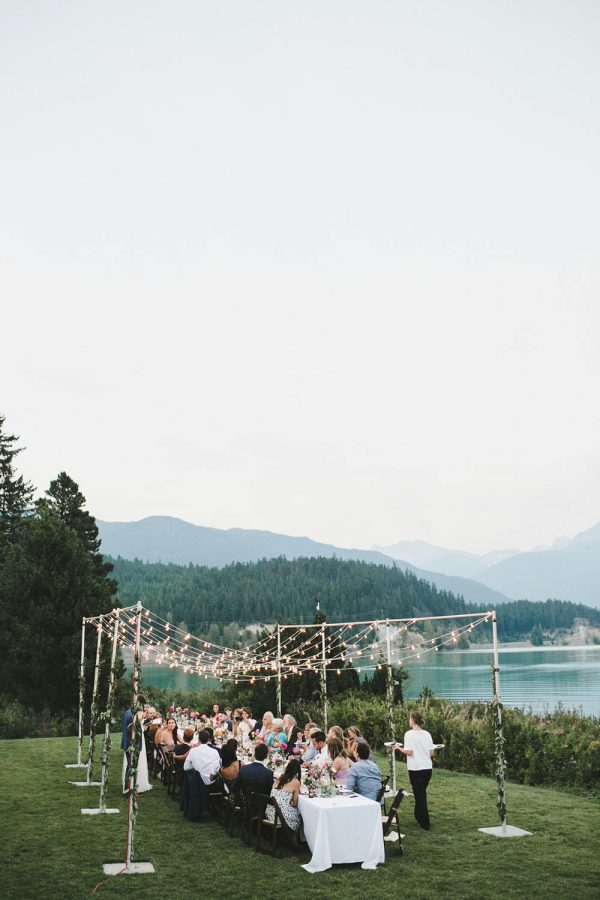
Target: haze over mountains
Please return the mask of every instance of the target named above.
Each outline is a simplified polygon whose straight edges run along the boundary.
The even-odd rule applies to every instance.
[[[97,522],[102,543],[102,552],[111,556],[153,562],[203,565],[221,567],[234,562],[249,562],[282,556],[292,559],[302,557],[337,557],[341,559],[351,559],[391,566],[397,564],[414,572],[417,576],[457,595],[462,595],[467,602],[480,604],[488,609],[509,599],[494,589],[466,578],[427,571],[404,561],[398,561],[378,551],[342,548],[314,541],[307,537],[296,537],[265,531],[233,528],[224,530],[194,525],[174,517],[152,516],[136,522]]]
[[[600,523],[570,539],[561,537],[550,547],[524,553],[513,550],[495,551],[481,556],[434,546],[422,541],[403,541],[388,547],[375,547],[371,550],[342,548],[305,538],[264,531],[234,528],[225,530],[198,526],[173,517],[153,516],[134,522],[98,522],[103,553],[150,562],[205,565],[221,567],[233,562],[251,562],[259,559],[285,556],[290,559],[306,556],[338,557],[388,565],[397,564],[443,589],[462,595],[467,602],[489,606],[511,599],[543,600],[557,598],[600,607]]]

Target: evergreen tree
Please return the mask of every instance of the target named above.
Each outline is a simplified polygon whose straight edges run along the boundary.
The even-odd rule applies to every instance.
[[[14,435],[6,434],[4,430],[5,417],[0,415],[0,556],[3,554],[10,542],[14,540],[17,526],[22,518],[26,515],[31,508],[33,493],[33,486],[24,480],[22,476],[17,476],[14,465],[15,458],[23,449],[15,446],[19,438]]]
[[[98,577],[105,578],[113,569],[112,564],[105,561],[99,551],[101,543],[98,536],[98,530],[95,519],[85,508],[86,500],[75,481],[63,471],[51,482],[44,499],[37,501],[36,508],[41,511],[47,509],[54,513],[65,525],[76,533],[92,560]],[[116,590],[116,583],[112,582],[113,586],[113,594]]]
[[[51,509],[41,507],[36,516],[24,520],[19,527],[16,540],[7,548],[0,571],[0,632],[3,636],[3,652],[0,656],[0,681],[5,694],[41,711],[47,728],[52,714],[74,715],[77,707],[81,624],[82,618],[108,612],[112,609],[114,585],[106,579],[98,577],[94,557],[86,549],[76,532],[55,515]],[[88,642],[88,651],[93,655],[93,642]]]

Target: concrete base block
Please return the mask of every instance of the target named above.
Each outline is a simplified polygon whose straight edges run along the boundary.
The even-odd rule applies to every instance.
[[[479,828],[478,831],[489,835],[503,838],[505,837],[509,837],[532,836],[531,832],[509,825],[502,825],[486,828]]]
[[[105,875],[111,875],[115,876],[121,874],[153,874],[155,871],[153,864],[149,862],[133,862],[128,866],[126,868],[124,863],[119,863],[103,864],[103,870]]]
[[[115,814],[119,814],[119,809],[115,808],[106,808],[102,809],[98,808],[82,808],[81,813],[85,815]]]
[[[99,787],[101,784],[101,782],[93,782],[95,781],[89,782],[85,781],[79,782],[71,781],[68,783],[80,787]]]
[[[73,769],[76,768],[87,768],[87,764],[81,763],[77,763],[73,764],[65,764],[65,768]]]

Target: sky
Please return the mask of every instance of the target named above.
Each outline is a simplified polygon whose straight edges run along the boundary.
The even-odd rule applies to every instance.
[[[62,469],[78,482],[95,517],[113,521],[171,514],[201,525],[268,529],[356,548],[416,539],[479,553],[502,548],[528,549],[588,528],[600,519],[600,3],[582,0],[372,2],[154,2],[150,0],[2,3],[0,42],[0,253],[1,257],[0,412],[26,449],[18,459],[22,473],[42,492]]]

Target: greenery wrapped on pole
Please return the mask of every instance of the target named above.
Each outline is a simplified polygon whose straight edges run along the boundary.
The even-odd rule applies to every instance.
[[[85,683],[85,637],[86,619],[84,616],[82,620],[81,643],[79,681],[78,723],[78,739],[77,762],[73,764],[66,764],[65,768],[84,768],[88,765],[82,762],[83,740],[84,703]]]
[[[496,612],[492,611],[493,662],[491,667],[492,673],[492,684],[493,698],[491,706],[494,732],[495,774],[497,785],[497,798],[496,803],[501,825],[487,828],[479,828],[479,832],[498,837],[516,837],[530,835],[532,833],[523,829],[508,825],[505,792],[505,774],[506,770],[505,741],[502,725],[502,705],[500,701],[499,668],[499,659]]]
[[[111,728],[114,724],[113,714],[114,710],[114,693],[118,639],[119,617],[120,609],[115,611],[112,639],[111,664],[107,697],[106,709],[102,717],[105,725],[102,753],[102,761],[99,808],[85,808],[81,810],[82,814],[94,815],[99,814],[114,814],[119,812],[119,808],[107,808],[106,801],[111,743]]]

